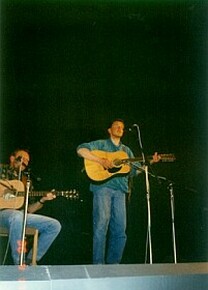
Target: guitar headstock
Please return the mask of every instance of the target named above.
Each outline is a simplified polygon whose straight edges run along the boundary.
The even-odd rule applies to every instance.
[[[174,154],[159,154],[160,158],[161,156],[161,161],[164,162],[174,162],[176,159]]]
[[[60,196],[62,196],[66,198],[71,200],[75,200],[79,199],[79,193],[76,189],[72,189],[70,190],[61,192]]]

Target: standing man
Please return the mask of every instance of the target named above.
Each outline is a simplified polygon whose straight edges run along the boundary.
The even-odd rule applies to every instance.
[[[111,177],[106,179],[102,182],[90,184],[90,189],[93,193],[93,264],[119,264],[121,261],[127,238],[126,233],[126,194],[128,191],[128,180],[131,175],[137,175],[137,170],[132,167],[130,171],[123,174],[112,173]],[[86,160],[89,160],[100,165],[106,172],[111,172],[111,169],[115,167],[111,158],[105,158],[92,151],[99,150],[111,153],[114,152],[125,152],[128,158],[133,158],[134,156],[130,148],[120,142],[124,132],[124,122],[120,119],[114,119],[108,128],[109,139],[92,141],[88,143],[84,143],[78,146],[77,151],[78,155],[82,157]],[[155,162],[160,159],[156,154],[152,157]],[[108,245],[106,250],[107,234],[109,232],[108,241]],[[142,164],[136,164],[140,166]]]
[[[26,222],[26,227],[32,227],[38,229],[39,233],[38,245],[37,262],[41,259],[48,250],[51,245],[61,230],[61,226],[58,220],[48,217],[42,215],[34,214],[37,211],[42,208],[45,202],[52,200],[56,197],[53,192],[48,192],[45,196],[41,197],[37,202],[32,203],[28,205],[28,210]],[[28,165],[30,160],[30,156],[28,151],[24,149],[16,149],[11,155],[9,159],[9,164],[0,164],[0,196],[2,197],[7,189],[15,189],[15,186],[23,187],[24,191],[24,171]],[[0,226],[8,228],[9,232],[9,239],[11,248],[11,252],[14,264],[18,265],[20,262],[19,244],[21,243],[23,226],[23,220],[24,212],[22,208],[18,209],[15,208],[15,202],[14,204],[14,208],[10,207],[9,209],[5,208],[0,210]],[[32,260],[32,249],[28,254],[26,260],[26,264],[30,265]],[[18,188],[20,192],[20,188]]]

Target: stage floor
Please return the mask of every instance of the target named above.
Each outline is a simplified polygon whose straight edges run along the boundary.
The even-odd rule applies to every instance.
[[[65,290],[69,289],[74,290],[79,290],[83,289],[92,290],[105,290],[110,289],[117,290],[136,290],[140,289],[145,290],[174,290],[178,289],[185,290],[208,289],[208,263],[183,263],[179,264],[147,264],[143,265],[139,264],[123,265],[84,265],[52,266],[28,266],[24,268],[17,266],[0,266],[0,290],[12,290],[16,289],[21,290],[47,290],[51,289],[58,290]]]

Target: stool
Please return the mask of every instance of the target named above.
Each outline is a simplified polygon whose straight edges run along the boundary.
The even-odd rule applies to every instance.
[[[33,240],[32,257],[32,265],[36,265],[37,255],[38,239],[38,230],[34,228],[26,227],[25,232],[25,236],[33,236]],[[0,236],[7,237],[9,233],[8,229],[3,227],[0,227]]]

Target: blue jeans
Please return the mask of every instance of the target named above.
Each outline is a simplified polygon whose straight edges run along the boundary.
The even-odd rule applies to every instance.
[[[49,217],[36,214],[32,214],[28,213],[27,216],[27,221],[26,223],[27,227],[33,227],[39,230],[38,249],[37,257],[37,261],[39,261],[47,251],[61,230],[61,226],[58,220]],[[11,249],[11,252],[14,264],[18,265],[20,261],[20,254],[18,250],[18,241],[21,241],[22,237],[23,217],[23,211],[10,209],[0,211],[0,225],[9,229],[9,237]],[[27,259],[32,259],[32,250],[27,254]]]
[[[106,259],[106,263],[111,264],[117,264],[121,261],[127,237],[125,232],[126,228],[126,213],[125,194],[120,191],[103,187],[93,192],[93,264],[104,264]],[[108,242],[107,251],[106,248],[106,242]],[[109,235],[107,240],[107,234]]]

